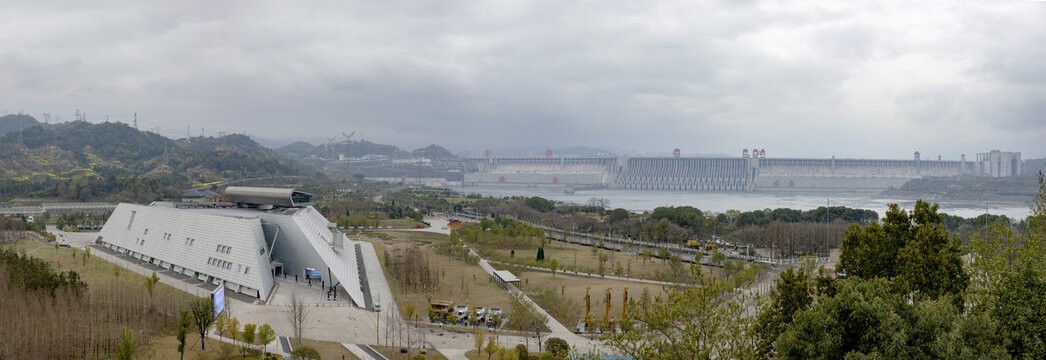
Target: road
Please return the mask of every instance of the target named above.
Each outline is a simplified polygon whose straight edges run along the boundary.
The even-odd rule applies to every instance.
[[[377,316],[381,315],[380,326],[385,327],[388,311],[377,313],[363,309],[324,301],[323,291],[318,287],[310,287],[301,283],[279,280],[269,303],[286,304],[292,293],[297,293],[314,306],[308,306],[308,313],[303,336],[309,339],[341,343],[351,347],[355,344],[377,344],[389,341],[375,329],[379,325]],[[232,316],[236,317],[241,323],[270,324],[278,336],[290,336],[293,332],[288,320],[289,310],[288,306],[260,304],[256,299],[238,294],[227,294],[227,308]],[[92,255],[147,277],[156,271],[160,282],[199,297],[208,297],[214,286],[172,272],[101,248],[92,249]],[[422,335],[427,347],[436,349],[452,360],[463,360],[465,352],[475,347],[472,334],[433,328],[422,327],[417,331]],[[47,229],[56,235],[58,242],[78,248],[83,248],[93,243],[98,236],[97,232],[63,232],[52,226]],[[537,346],[532,337],[497,335],[499,343],[507,347],[513,347],[519,344]],[[368,260],[368,274],[382,274],[375,255],[373,261]],[[391,295],[386,295],[387,299],[375,299],[385,304],[383,309],[391,309],[393,313],[398,315]],[[573,337],[565,337],[572,334],[560,332],[563,338],[574,344]],[[277,349],[275,342],[268,347],[270,353]],[[386,287],[378,293],[392,294]],[[435,227],[433,231],[442,232],[441,227]],[[585,345],[577,341],[580,350]],[[372,284],[378,283],[372,279]],[[397,344],[394,338],[392,344]]]
[[[590,339],[577,335],[549,314],[536,303],[523,293],[513,288],[505,289],[513,296],[528,304],[534,309],[547,319],[546,326],[548,326],[552,333],[547,336],[561,338],[582,351],[597,350],[602,350],[603,348],[600,341]],[[392,231],[410,231],[431,232],[445,234],[450,234],[450,229],[447,225],[449,219],[442,217],[427,217],[423,220],[431,225],[429,228],[415,229],[401,229]],[[489,262],[472,249],[468,249],[473,255],[480,259],[478,264],[489,276],[493,276],[494,269]]]

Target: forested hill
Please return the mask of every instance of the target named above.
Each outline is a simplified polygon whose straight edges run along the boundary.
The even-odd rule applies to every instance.
[[[310,166],[297,163],[261,146],[246,136],[230,135],[219,138],[201,137],[173,140],[154,133],[139,131],[122,123],[105,123],[95,124],[81,121],[63,124],[54,129],[45,129],[40,126],[25,128],[21,134],[21,143],[17,131],[0,136],[0,174],[5,184],[6,199],[18,195],[57,196],[74,200],[87,200],[106,196],[94,190],[87,196],[59,194],[59,183],[67,182],[78,187],[86,183],[104,181],[96,186],[115,186],[115,182],[128,178],[140,178],[162,182],[173,189],[199,183],[275,175],[315,175],[315,170]]]
[[[274,151],[261,145],[245,135],[235,134],[219,137],[195,137],[186,142],[183,138],[178,142],[182,148],[193,151],[202,151],[225,150],[236,152],[265,159],[285,159],[281,155]]]
[[[438,145],[433,144],[423,148],[417,149],[412,151],[411,154],[412,157],[424,158],[433,159],[454,159],[458,158],[446,149]]]
[[[18,132],[20,128],[25,129],[35,126],[49,127],[50,128],[55,126],[53,125],[47,125],[39,122],[31,116],[23,114],[10,114],[0,117],[0,135],[7,134],[13,132]]]
[[[409,157],[410,153],[393,145],[380,144],[367,141],[354,141],[349,145],[343,143],[334,143],[329,146],[325,144],[313,145],[303,142],[296,142],[280,148],[275,151],[281,154],[297,158],[308,158],[312,157],[321,158],[335,158],[348,152],[351,157],[360,157],[368,155],[377,155],[386,156],[391,158],[402,157]]]

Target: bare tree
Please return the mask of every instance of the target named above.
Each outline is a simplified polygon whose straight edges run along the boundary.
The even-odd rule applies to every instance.
[[[389,346],[394,343],[392,340],[392,336],[395,330],[395,326],[397,318],[393,311],[385,311],[386,317],[384,336],[385,335],[386,346]]]
[[[301,347],[301,340],[303,335],[304,325],[309,312],[304,303],[304,299],[299,296],[296,291],[292,293],[290,314],[289,312],[288,319],[290,321],[293,331],[293,335],[296,343],[296,347]]]

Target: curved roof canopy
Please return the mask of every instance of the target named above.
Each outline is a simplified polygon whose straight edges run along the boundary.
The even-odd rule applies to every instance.
[[[225,189],[226,198],[231,202],[259,205],[270,205],[282,207],[295,207],[309,205],[311,201],[312,194],[288,188],[241,187],[239,186],[230,186]]]

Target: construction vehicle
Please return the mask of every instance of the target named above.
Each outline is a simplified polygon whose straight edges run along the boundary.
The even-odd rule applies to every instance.
[[[486,308],[481,306],[479,306],[474,308],[476,317],[475,319],[470,319],[470,321],[478,323],[482,323],[486,322],[487,312]]]
[[[717,251],[717,243],[710,241],[702,243],[701,241],[697,240],[688,240],[686,244],[688,248],[699,250],[703,250],[709,252],[713,252]]]
[[[502,308],[490,308],[485,320],[488,326],[497,327],[501,325],[502,319]]]
[[[441,300],[431,302],[429,306],[430,310],[429,315],[431,321],[435,321],[439,319],[446,319],[449,314],[451,313],[454,306],[454,301]]]
[[[469,312],[469,307],[465,305],[459,305],[454,307],[454,312],[459,322],[465,320]]]

